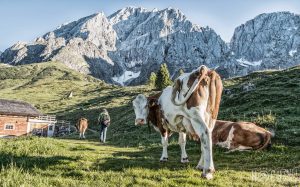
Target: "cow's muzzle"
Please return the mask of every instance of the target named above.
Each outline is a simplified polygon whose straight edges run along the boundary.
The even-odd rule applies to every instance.
[[[144,119],[136,119],[135,121],[135,125],[142,125],[146,124],[146,120]]]

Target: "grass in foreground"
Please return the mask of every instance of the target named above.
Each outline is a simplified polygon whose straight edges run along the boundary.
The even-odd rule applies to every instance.
[[[295,186],[300,185],[299,180],[299,153],[297,149],[291,147],[279,146],[275,146],[271,151],[257,152],[246,152],[226,153],[221,149],[215,149],[214,154],[215,163],[217,171],[213,180],[209,181],[200,178],[201,172],[194,168],[199,160],[199,145],[189,142],[187,151],[191,161],[188,165],[179,163],[180,159],[180,154],[179,146],[172,140],[169,153],[169,163],[159,163],[159,159],[161,151],[161,146],[120,147],[109,143],[105,145],[101,144],[94,140],[62,140],[46,138],[24,138],[4,140],[0,140],[0,144],[2,148],[0,151],[0,163],[2,167],[0,175],[0,186],[48,186],[198,186],[200,185],[211,186]]]

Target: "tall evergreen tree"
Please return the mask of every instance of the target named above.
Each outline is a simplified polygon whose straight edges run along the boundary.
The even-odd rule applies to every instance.
[[[156,87],[155,86],[156,81],[157,77],[157,75],[153,72],[151,72],[148,82],[148,85],[152,88]]]
[[[167,65],[166,63],[162,64],[161,65],[159,71],[157,73],[157,78],[155,84],[155,86],[156,88],[161,90],[168,86],[172,84],[172,82],[170,78],[170,76]]]

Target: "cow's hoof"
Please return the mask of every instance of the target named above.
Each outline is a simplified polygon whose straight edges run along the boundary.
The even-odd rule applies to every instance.
[[[181,161],[181,163],[189,163],[188,157],[184,158],[182,158]]]
[[[201,177],[206,179],[209,180],[213,179],[213,174],[211,173],[202,173]]]
[[[167,162],[168,160],[168,158],[166,157],[164,157],[160,159],[160,162]]]

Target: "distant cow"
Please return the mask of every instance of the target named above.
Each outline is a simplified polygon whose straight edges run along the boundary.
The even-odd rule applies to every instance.
[[[219,146],[229,149],[230,151],[241,150],[259,150],[263,149],[267,147],[271,144],[271,138],[272,134],[268,131],[250,122],[234,122],[217,120],[212,134],[213,143]]]
[[[80,140],[81,138],[85,139],[85,132],[88,127],[88,121],[87,119],[82,117],[82,118],[79,119],[76,125],[76,127],[80,134],[79,135]]]

